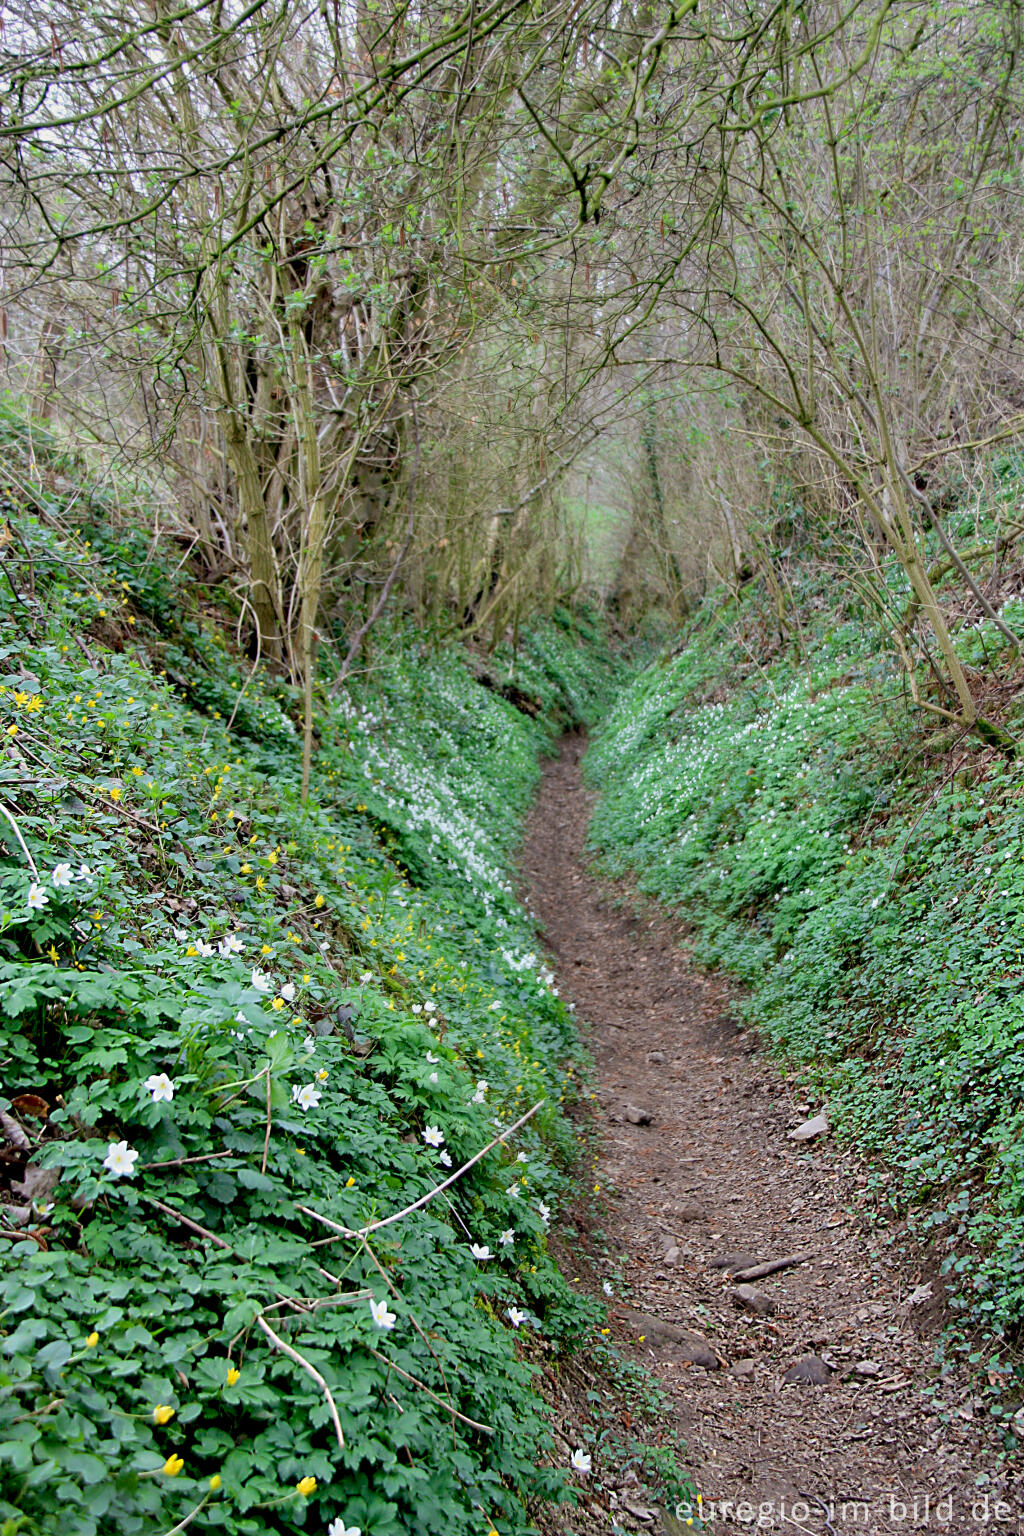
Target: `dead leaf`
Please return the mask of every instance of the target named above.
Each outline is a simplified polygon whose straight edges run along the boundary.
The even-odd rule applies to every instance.
[[[26,1152],[31,1151],[31,1143],[24,1130],[14,1118],[0,1111],[0,1131],[8,1144],[20,1151]]]
[[[17,1112],[34,1118],[43,1119],[48,1117],[50,1107],[47,1101],[38,1095],[30,1093],[26,1093],[18,1096],[11,1101],[11,1105]]]

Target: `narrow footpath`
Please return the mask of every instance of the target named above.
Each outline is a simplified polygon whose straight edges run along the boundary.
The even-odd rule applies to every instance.
[[[942,1312],[941,1283],[913,1251],[901,1258],[902,1233],[871,1232],[862,1213],[864,1169],[825,1133],[800,1143],[789,1135],[822,1108],[800,1099],[752,1036],[733,1022],[728,983],[690,967],[668,919],[638,917],[624,894],[593,877],[585,850],[591,799],[580,782],[581,737],[566,737],[557,761],[548,765],[522,860],[530,901],[552,954],[562,995],[574,1001],[598,1067],[602,1244],[589,1245],[592,1282],[613,1281],[610,1321],[623,1349],[659,1377],[687,1447],[686,1461],[717,1530],[769,1529],[792,1532],[1022,1531],[1024,1485],[971,1382],[959,1370],[940,1380],[933,1362]],[[616,1520],[625,1529],[683,1531],[672,1518],[613,1494]],[[810,1257],[741,1285],[729,1272],[803,1254]],[[609,1531],[609,1515],[593,1510],[574,1530]]]

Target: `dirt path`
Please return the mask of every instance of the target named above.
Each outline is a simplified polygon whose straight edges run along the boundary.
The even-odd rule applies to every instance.
[[[1002,1457],[983,1402],[958,1372],[939,1380],[934,1363],[938,1303],[926,1280],[857,1214],[863,1171],[826,1136],[800,1145],[786,1135],[821,1107],[799,1102],[775,1067],[731,1021],[727,983],[689,967],[667,922],[640,920],[589,872],[584,845],[590,804],[578,768],[583,742],[571,736],[548,768],[523,855],[530,899],[554,955],[562,993],[575,1001],[598,1065],[603,1151],[598,1178],[609,1193],[602,1224],[609,1248],[592,1252],[594,1277],[613,1279],[612,1324],[624,1347],[661,1379],[688,1447],[688,1465],[721,1530],[770,1529],[791,1532],[1021,1531],[1024,1489]],[[754,1283],[769,1310],[763,1317],[738,1305],[737,1284],[717,1266],[734,1254],[756,1263],[805,1250],[814,1258]],[[785,1383],[786,1371],[813,1356],[825,1384]],[[645,1522],[622,1511],[617,1516],[626,1528],[657,1530],[664,1516]],[[608,1517],[593,1513],[575,1530],[609,1531]],[[664,1519],[669,1532],[690,1529]]]

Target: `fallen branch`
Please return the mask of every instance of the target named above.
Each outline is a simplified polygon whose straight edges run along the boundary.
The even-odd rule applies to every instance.
[[[237,1252],[230,1244],[212,1232],[163,1202],[147,1194],[141,1194],[141,1198],[154,1206],[166,1215],[203,1237],[208,1239],[221,1248],[232,1253]]]
[[[264,1333],[278,1349],[302,1368],[320,1388],[326,1400],[336,1433],[339,1448],[344,1451],[345,1441],[335,1400],[324,1378],[309,1361],[277,1335],[261,1314],[257,1314],[255,1321]]]
[[[137,1171],[183,1166],[238,1155],[232,1149],[219,1152],[194,1156],[176,1158],[162,1161],[140,1164]]]
[[[784,1256],[746,1269],[733,1272],[730,1277],[734,1282],[747,1282],[757,1280],[784,1269],[798,1265],[815,1257],[815,1251],[809,1250]]]
[[[422,1207],[453,1184],[495,1146],[504,1142],[527,1122],[544,1104],[546,1100],[540,1100],[510,1127],[495,1138],[445,1180],[419,1199],[395,1213],[358,1229],[351,1229],[336,1222],[313,1209],[297,1203],[298,1210],[316,1220],[343,1237],[362,1239],[374,1231],[387,1226]]]
[[[366,1346],[369,1352],[377,1359],[406,1380],[421,1389],[447,1412],[469,1427],[490,1434],[496,1433],[493,1427],[470,1419],[454,1408],[451,1403],[435,1393],[423,1382],[396,1365],[394,1361],[370,1346]]]

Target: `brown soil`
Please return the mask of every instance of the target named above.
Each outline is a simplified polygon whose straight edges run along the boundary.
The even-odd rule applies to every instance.
[[[685,1461],[720,1530],[770,1529],[791,1532],[1017,1531],[1024,1528],[1024,1484],[971,1381],[959,1369],[940,1377],[933,1358],[943,1314],[939,1281],[912,1249],[901,1259],[893,1233],[869,1229],[864,1210],[864,1168],[827,1135],[801,1145],[786,1134],[822,1107],[802,1101],[776,1066],[732,1019],[728,982],[690,966],[668,919],[644,914],[590,871],[585,849],[590,800],[580,779],[581,738],[568,737],[546,771],[522,860],[531,903],[553,955],[562,995],[574,1001],[596,1062],[602,1204],[593,1220],[605,1236],[574,1250],[575,1271],[596,1286],[612,1279],[609,1321],[622,1349],[659,1379],[686,1447]],[[627,1506],[645,1507],[634,1489],[609,1487],[597,1456],[582,1511],[558,1517],[559,1532],[609,1532],[612,1518],[625,1529],[688,1531],[661,1510],[645,1521]],[[760,1317],[736,1306],[737,1285],[714,1262],[738,1253],[756,1263],[805,1250],[814,1258],[754,1283],[773,1309]],[[826,1385],[786,1384],[785,1372],[809,1354],[832,1368]],[[630,1124],[629,1106],[651,1116],[649,1123]]]

